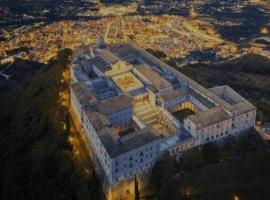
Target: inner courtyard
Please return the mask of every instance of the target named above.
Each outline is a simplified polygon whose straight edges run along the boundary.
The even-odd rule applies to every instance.
[[[121,90],[125,92],[129,92],[143,87],[143,84],[130,72],[126,72],[128,73],[121,74],[113,77],[114,82],[119,86]]]

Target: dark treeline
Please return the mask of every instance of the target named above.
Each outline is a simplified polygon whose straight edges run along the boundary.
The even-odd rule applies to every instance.
[[[262,56],[258,54],[247,54],[241,57],[225,63],[213,65],[202,65],[205,67],[220,70],[224,70],[226,67],[226,71],[240,73],[240,72],[256,74],[265,75],[269,75],[270,77],[270,60],[266,57]]]
[[[94,171],[89,176],[82,170],[72,155],[72,148],[67,139],[69,132],[67,125],[67,110],[61,104],[59,97],[60,91],[68,90],[68,83],[61,83],[63,70],[67,68],[72,51],[68,49],[60,51],[56,59],[52,59],[47,66],[42,67],[35,75],[26,82],[0,97],[0,134],[1,138],[0,143],[0,198],[4,200],[29,200],[78,199],[100,199],[100,188]]]
[[[216,199],[223,200],[232,200],[236,195],[239,199],[252,200],[256,199],[265,200],[270,199],[270,193],[268,187],[270,180],[270,144],[262,141],[256,132],[253,131],[239,138],[230,137],[223,145],[210,144],[190,150],[183,155],[179,161],[175,161],[169,154],[165,154],[163,158],[155,164],[151,177],[151,185],[153,186],[157,199],[162,200],[212,200]]]

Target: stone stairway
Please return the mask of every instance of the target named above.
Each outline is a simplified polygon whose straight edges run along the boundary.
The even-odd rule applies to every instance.
[[[141,120],[144,124],[152,126],[158,122],[158,113],[160,112],[148,103],[145,103],[141,105],[135,107],[134,112],[137,118]]]

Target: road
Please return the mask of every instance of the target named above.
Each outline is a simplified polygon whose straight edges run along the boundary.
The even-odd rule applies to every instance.
[[[67,115],[68,115],[67,120],[70,120],[69,121],[65,123],[70,125],[70,133],[68,139],[72,147],[73,154],[76,159],[79,163],[79,164],[85,172],[87,174],[91,174],[92,171],[94,167],[88,151],[84,142],[79,133],[79,131],[76,125],[76,123],[71,116],[70,101],[69,87],[64,87],[63,91],[59,94],[61,100],[61,104],[66,107],[68,111],[69,111]],[[69,69],[67,69],[63,72],[61,81],[64,85],[68,86],[70,83],[70,73]]]

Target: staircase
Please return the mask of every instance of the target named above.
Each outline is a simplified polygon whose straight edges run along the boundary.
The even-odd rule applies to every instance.
[[[148,103],[144,103],[140,105],[137,105],[134,110],[136,117],[141,120],[144,124],[152,126],[158,123],[158,113],[160,112]]]

